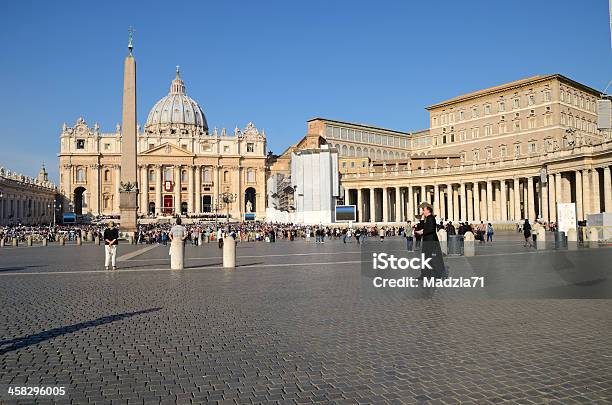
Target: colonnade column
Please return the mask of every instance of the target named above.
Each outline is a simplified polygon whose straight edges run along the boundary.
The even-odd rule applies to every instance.
[[[486,219],[491,222],[494,218],[493,205],[493,199],[492,184],[491,180],[487,180],[486,186],[487,190],[486,192],[487,194],[487,199],[486,197],[487,205],[487,214]]]
[[[357,200],[356,221],[358,222],[362,222],[364,221],[363,214],[363,204],[362,193],[363,189],[359,188],[357,190]]]
[[[604,212],[612,212],[612,171],[611,173],[612,168],[609,166],[603,167],[604,181],[603,187],[604,193],[604,200],[605,204],[604,208]]]
[[[473,205],[473,184],[472,182],[472,187],[468,187],[466,184],[466,210],[467,214],[466,221],[472,221],[474,220]]]
[[[601,213],[601,202],[599,190],[600,190],[599,185],[599,173],[596,168],[592,168],[592,180],[593,198],[593,202],[592,206],[593,210],[593,213]]]
[[[155,167],[156,172],[155,175],[156,184],[155,189],[155,212],[157,215],[162,213],[162,166],[158,164]]]
[[[426,197],[426,188],[425,186],[421,186],[420,189],[420,203],[421,203],[427,200]]]
[[[344,203],[345,205],[349,205],[350,203],[350,189],[348,188],[344,188]]]
[[[548,222],[549,220],[549,212],[548,191],[548,184],[546,183],[540,182],[541,188],[540,187],[542,205],[541,203],[541,216],[544,221]]]
[[[529,176],[528,178],[527,176],[527,198],[528,204],[527,202],[528,208],[528,217],[531,222],[535,221],[535,206],[533,182],[533,177]]]
[[[474,215],[474,221],[478,223],[481,219],[480,218],[480,193],[479,182],[474,182],[473,185],[473,195],[474,209],[473,207]]]
[[[193,202],[194,196],[194,189],[193,185],[194,181],[194,176],[193,174],[194,170],[194,166],[192,165],[188,165],[187,167],[188,173],[187,196],[187,212],[191,214],[192,213],[194,212],[194,206]]]
[[[439,207],[439,211],[435,214],[439,217],[442,218],[446,217],[446,209],[445,196],[445,192],[443,189],[439,189],[439,191],[437,195],[437,199],[438,197],[440,202]]]
[[[199,165],[195,165],[195,199],[194,212],[196,213],[200,213],[202,212],[201,201],[201,178],[202,180],[201,168]]]
[[[376,221],[375,210],[375,188],[371,188],[370,187],[369,192],[370,208],[369,206],[370,216],[369,221],[373,223]]]
[[[556,183],[554,175],[548,175],[548,192],[549,198],[548,202],[549,206],[549,221],[556,222]]]
[[[451,183],[450,183],[448,184],[447,185],[447,205],[448,215],[446,219],[449,221],[453,221],[454,219],[454,215],[453,217],[454,211],[453,188]]]
[[[395,222],[401,222],[402,220],[402,207],[401,200],[400,187],[395,186]]]
[[[388,222],[388,192],[387,187],[383,187],[382,190],[382,222]]]
[[[441,217],[442,217],[441,210],[441,201],[440,197],[439,186],[438,184],[434,184],[434,188],[433,209],[436,216]]]
[[[501,180],[500,181],[500,220],[503,221],[507,221],[508,218],[507,213],[507,196],[505,180],[503,179]]]
[[[467,220],[467,216],[466,197],[466,184],[462,182],[461,182],[459,187],[460,193],[460,221],[464,222],[465,221]]]
[[[408,220],[412,221],[414,217],[414,191],[412,187],[413,186],[408,186],[407,189],[407,194],[408,202],[407,206],[408,206],[407,210],[408,210],[406,215],[407,219]]]
[[[514,185],[513,183],[514,205],[514,220],[517,221],[523,219],[521,210],[520,199],[520,178],[515,178],[513,179]]]
[[[453,219],[454,221],[458,221],[460,216],[459,209],[459,189],[454,189],[452,190],[453,200]]]
[[[583,189],[582,172],[579,170],[575,170],[575,186],[576,208],[577,220],[583,220],[585,216],[584,214],[583,197]]]
[[[561,173],[557,173],[553,176],[555,176],[555,202],[558,203],[565,202],[563,201],[562,190],[562,182]]]

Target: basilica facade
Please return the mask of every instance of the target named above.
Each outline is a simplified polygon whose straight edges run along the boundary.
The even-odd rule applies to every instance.
[[[195,100],[187,96],[185,86],[177,66],[176,75],[170,86],[169,93],[155,104],[149,112],[144,128],[137,127],[137,151],[139,202],[138,215],[146,217],[185,215],[200,217],[229,215],[233,220],[246,218],[263,219],[265,212],[266,139],[264,131],[260,131],[250,122],[243,130],[236,128],[230,132],[209,127],[203,110]],[[119,196],[121,184],[121,128],[118,124],[114,133],[103,133],[97,124],[90,126],[80,117],[72,127],[64,124],[60,137],[60,192],[72,206],[75,214],[119,216]]]

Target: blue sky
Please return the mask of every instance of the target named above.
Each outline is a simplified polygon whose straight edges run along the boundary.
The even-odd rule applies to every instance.
[[[261,1],[67,2],[22,1],[5,3],[0,18],[0,75],[3,79],[0,103],[0,165],[35,176],[41,161],[46,161],[51,177],[57,181],[59,137],[62,122],[73,124],[81,114],[90,125],[97,121],[107,133],[121,120],[122,61],[126,54],[127,26],[134,26],[138,81],[138,119],[142,124],[154,103],[167,93],[176,65],[180,65],[187,92],[204,109],[210,127],[243,127],[250,121],[267,132],[269,149],[277,154],[305,134],[307,119],[318,116],[403,130],[424,129],[428,123],[425,106],[470,91],[537,74],[561,73],[602,91],[612,77],[608,9],[607,0],[518,0],[507,2],[485,0],[391,1]]]

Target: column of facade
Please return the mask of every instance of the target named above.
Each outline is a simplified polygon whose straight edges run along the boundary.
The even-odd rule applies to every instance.
[[[375,197],[375,188],[370,188],[369,190],[370,210],[370,216],[369,220],[373,223],[376,222]]]
[[[454,187],[452,191],[453,199],[453,220],[455,221],[459,221],[460,214],[459,212],[460,208],[459,203],[459,189],[454,189]]]
[[[350,189],[348,188],[344,188],[344,203],[345,205],[349,205],[350,203]]]
[[[444,189],[439,188],[439,190],[436,196],[439,200],[439,211],[434,215],[436,215],[440,218],[446,218],[446,210],[445,193]]]
[[[386,187],[382,187],[382,221],[384,222],[388,222],[388,191]]]
[[[174,168],[174,213],[179,216],[181,212],[181,166],[177,164]]]
[[[426,201],[426,186],[421,186],[420,189],[420,199],[419,203]]]
[[[146,214],[148,213],[148,192],[149,188],[148,181],[148,165],[142,165],[141,170],[140,197],[141,195],[141,213]]]
[[[549,210],[549,221],[556,222],[556,186],[555,175],[550,174],[552,175],[548,175],[548,194],[549,200],[548,198]]]
[[[531,223],[532,222],[536,220],[535,215],[536,217],[535,210],[535,206],[534,202],[535,202],[533,182],[533,177],[529,176],[528,178],[527,176],[527,197],[528,217]]]
[[[201,213],[202,209],[201,186],[202,174],[201,170],[201,166],[197,165],[194,167],[195,173],[195,194],[194,199],[195,197],[194,212],[197,213]]]
[[[561,173],[557,173],[553,176],[555,176],[555,203],[559,203],[563,202],[562,195],[562,184]]]
[[[454,221],[455,220],[454,215],[454,205],[453,192],[453,188],[451,183],[450,183],[448,184],[447,185],[447,206],[448,214],[446,220],[450,221]]]
[[[601,213],[601,200],[599,182],[599,173],[597,169],[593,167],[592,172],[592,180],[593,198],[593,202],[592,207],[593,213]]]
[[[575,170],[575,188],[576,206],[576,210],[577,220],[583,220],[585,217],[584,213],[583,200],[583,185],[582,172],[579,170]]]
[[[612,169],[610,166],[606,166],[603,168],[604,180],[603,186],[604,194],[604,201],[605,203],[603,212],[612,212]]]
[[[401,200],[400,187],[395,186],[395,222],[401,222],[402,220],[402,207]]]
[[[435,215],[439,217],[440,218],[443,216],[441,212],[441,205],[439,185],[436,183],[435,185],[434,183],[433,200],[433,208]]]
[[[115,193],[113,201],[114,201],[114,209],[115,213],[119,213],[120,195],[121,172],[121,168],[120,165],[114,165],[116,181],[115,179]]]
[[[194,189],[193,185],[194,181],[194,175],[195,165],[187,165],[188,174],[187,195],[187,206],[188,204],[187,210],[190,214],[195,212],[194,205],[193,200],[194,202]]]
[[[90,193],[90,211],[96,215],[100,215],[100,197],[101,193],[100,186],[100,166],[98,163],[90,165],[91,173],[92,187]]]
[[[162,165],[157,164],[155,167],[155,179],[156,183],[155,190],[155,212],[158,216],[162,211],[162,173],[163,173],[162,169]]]

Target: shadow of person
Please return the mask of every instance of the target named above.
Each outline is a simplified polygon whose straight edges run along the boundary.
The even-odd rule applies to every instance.
[[[85,329],[95,327],[139,315],[158,311],[163,308],[157,307],[144,310],[119,314],[105,316],[92,320],[75,324],[52,329],[35,334],[22,336],[12,339],[0,341],[0,355],[49,340],[59,336],[76,332]]]

